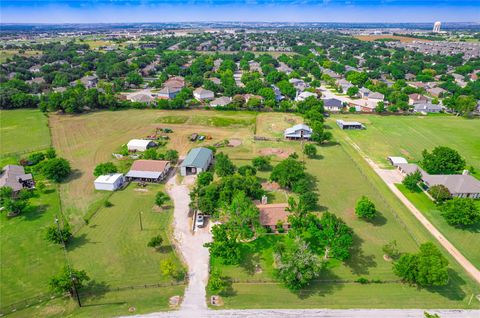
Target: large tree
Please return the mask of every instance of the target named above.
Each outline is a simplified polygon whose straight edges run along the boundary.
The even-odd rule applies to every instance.
[[[291,290],[298,290],[307,286],[316,278],[320,275],[323,264],[319,257],[310,250],[307,243],[297,238],[294,243],[293,246],[277,254],[278,262],[278,275],[285,285],[285,286]]]
[[[270,176],[271,180],[279,183],[281,187],[292,189],[295,183],[299,181],[305,177],[305,166],[300,162],[295,159],[291,158],[287,158],[279,163],[274,167]]]
[[[373,219],[376,215],[377,212],[374,203],[367,198],[366,196],[362,196],[357,202],[356,206],[355,211],[358,217],[366,219]]]
[[[480,211],[473,199],[465,198],[453,198],[442,205],[440,210],[443,216],[446,220],[448,224],[458,226],[468,226],[480,222]]]
[[[429,242],[421,245],[420,248],[420,252],[416,254],[411,254],[407,253],[402,255],[398,261],[394,265],[394,272],[406,282],[419,285],[420,286],[443,286],[447,284],[449,280],[448,269],[448,260],[442,255],[440,251],[433,243]]]
[[[240,244],[237,240],[239,232],[225,224],[221,224],[213,226],[212,231],[213,237],[213,241],[203,245],[210,249],[210,254],[214,257],[219,257],[224,264],[237,264],[240,260],[241,255]]]
[[[215,172],[218,176],[223,177],[229,175],[231,175],[235,173],[236,168],[232,161],[229,159],[228,155],[221,153],[220,153],[216,155],[215,162]]]
[[[97,176],[104,175],[114,173],[116,173],[118,170],[114,163],[110,162],[105,162],[107,163],[101,163],[96,166],[94,170],[94,176],[99,177]]]
[[[418,184],[421,180],[422,176],[419,170],[417,170],[414,172],[406,175],[402,181],[402,183],[406,188],[412,192],[414,192],[418,189]]]
[[[38,168],[45,177],[56,182],[60,182],[64,180],[69,176],[71,172],[71,168],[69,163],[66,159],[60,158],[54,158],[42,162],[37,166],[41,166]]]
[[[423,159],[421,163],[423,167],[428,173],[433,174],[453,174],[460,173],[465,167],[465,160],[460,156],[458,152],[451,148],[442,146],[439,146],[434,148],[430,154],[427,150],[422,151]]]

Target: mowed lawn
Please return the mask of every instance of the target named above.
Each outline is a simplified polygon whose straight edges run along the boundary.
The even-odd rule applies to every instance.
[[[229,138],[242,138],[247,134],[251,137],[254,127],[255,114],[248,112],[219,112],[199,110],[190,111],[134,110],[116,111],[108,111],[89,113],[78,116],[60,115],[51,115],[49,123],[51,127],[54,146],[59,154],[70,161],[74,172],[71,178],[61,186],[61,193],[64,206],[64,212],[75,227],[83,223],[83,217],[89,209],[105,198],[105,194],[94,191],[93,186],[94,177],[92,173],[97,164],[107,161],[114,161],[112,154],[131,139],[138,138],[144,138],[154,133],[157,127],[170,128],[175,132],[168,135],[170,139],[165,148],[176,149],[182,157],[193,147],[205,145],[211,145]],[[204,134],[210,138],[202,142],[190,142],[188,138],[192,133]]]
[[[442,234],[446,236],[449,241],[468,259],[478,268],[480,268],[480,254],[479,250],[480,242],[480,225],[463,228],[455,227],[450,225],[446,222],[439,209],[423,192],[412,192],[406,189],[402,184],[398,184],[397,186],[402,193],[417,207]],[[480,201],[477,201],[477,204],[480,210]]]
[[[172,258],[180,271],[182,267],[180,260],[176,256],[170,242],[168,233],[170,229],[172,214],[172,209],[161,210],[154,205],[155,193],[165,190],[163,185],[149,185],[145,188],[139,188],[136,183],[132,183],[125,189],[115,192],[108,200],[114,205],[110,207],[102,207],[86,226],[77,232],[74,239],[68,248],[68,255],[71,262],[77,268],[86,270],[95,284],[112,287],[121,287],[168,282],[172,282],[171,278],[161,276],[160,261]],[[163,246],[159,251],[146,246],[150,239],[160,234],[164,241]],[[142,220],[143,231],[140,226],[140,216]]]
[[[42,112],[37,109],[23,109],[19,110],[0,110],[0,159],[5,158],[7,155],[16,153],[21,154],[46,149],[50,146],[50,140],[48,124],[48,119]]]
[[[45,232],[47,227],[54,224],[55,217],[60,214],[58,194],[53,187],[49,187],[48,192],[30,200],[31,206],[26,213],[9,220],[3,212],[0,216],[1,220],[0,225],[1,238],[0,251],[0,279],[1,283],[0,294],[0,307],[6,306],[22,300],[44,294],[51,294],[48,285],[50,277],[56,274],[65,263],[63,251],[60,245],[50,243],[45,240]]]
[[[233,294],[224,298],[225,308],[316,308],[320,307],[341,308],[389,308],[409,308],[428,307],[451,308],[480,308],[480,303],[476,300],[468,305],[470,295],[480,293],[480,288],[466,275],[458,264],[444,251],[445,256],[449,259],[452,270],[452,280],[448,286],[436,289],[419,289],[396,282],[399,278],[392,273],[392,264],[383,259],[382,246],[395,239],[401,252],[413,252],[418,250],[418,243],[434,240],[396,197],[390,191],[352,147],[343,141],[341,135],[332,130],[334,136],[340,143],[319,147],[319,158],[306,160],[307,171],[316,178],[319,197],[320,211],[329,211],[343,218],[354,231],[354,245],[351,258],[345,262],[332,261],[327,270],[320,276],[320,281],[298,295],[290,292],[281,285],[275,283],[275,271],[273,265],[273,246],[276,239],[271,237],[259,239],[244,250],[243,263],[239,266],[228,266],[220,264],[217,259],[212,259],[212,267],[221,269],[224,275],[237,281],[233,286]],[[301,155],[301,144],[296,142],[273,142],[257,141],[252,143],[252,148],[247,152],[247,143],[241,147],[225,149],[237,164],[243,162],[247,163],[247,157],[258,155],[258,150],[267,147],[281,148],[296,152]],[[257,133],[261,130],[266,137],[278,137],[278,131],[272,130],[272,125],[283,127],[290,123],[291,118],[286,119],[284,114],[260,114],[257,119]],[[367,196],[375,203],[380,215],[371,222],[360,220],[354,214],[355,202],[363,195]],[[360,277],[383,280],[389,283],[365,285],[352,282]],[[255,273],[255,264],[259,264],[262,269],[262,273]],[[349,281],[344,283],[331,283],[324,280],[336,280]],[[274,164],[282,158],[274,157]],[[279,197],[275,195],[275,201],[279,202]],[[267,283],[254,283],[259,280]]]
[[[394,116],[364,115],[335,115],[328,122],[333,128],[338,129],[334,121],[339,118],[346,120],[352,120],[359,121],[365,124],[366,130],[348,132],[349,137],[372,159],[388,168],[387,156],[402,156],[411,161],[418,161],[422,159],[421,152],[425,149],[430,151],[437,146],[448,146],[458,151],[466,160],[468,166],[472,165],[476,170],[480,172],[480,120],[473,120],[460,117],[445,115],[419,116]]]

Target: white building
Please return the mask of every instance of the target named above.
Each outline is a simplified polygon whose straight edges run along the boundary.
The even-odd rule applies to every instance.
[[[310,127],[304,124],[299,124],[292,127],[288,128],[284,131],[284,137],[288,139],[309,139],[311,138],[312,130]]]
[[[201,87],[199,87],[193,91],[194,98],[200,101],[203,100],[213,100],[214,98],[214,92],[205,89]]]
[[[318,96],[317,94],[312,92],[304,91],[300,93],[298,93],[300,91],[297,91],[297,94],[298,94],[295,99],[295,101],[303,101],[309,97],[313,97],[317,98]]]
[[[156,145],[153,141],[149,140],[137,139],[133,139],[129,141],[127,145],[127,149],[130,151],[138,151],[142,152],[148,149],[149,148],[155,147]]]
[[[125,181],[123,174],[119,173],[113,173],[115,174],[102,175],[97,178],[94,182],[95,189],[98,190],[114,191],[121,187]]]

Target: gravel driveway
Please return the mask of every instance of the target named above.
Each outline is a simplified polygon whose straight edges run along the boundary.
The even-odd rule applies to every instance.
[[[208,228],[200,229],[192,233],[192,218],[188,216],[190,199],[188,184],[193,184],[194,178],[191,176],[184,178],[182,184],[177,184],[177,179],[174,174],[167,183],[167,190],[174,203],[174,238],[184,260],[188,267],[189,284],[185,292],[184,298],[178,313],[183,317],[196,317],[201,312],[207,310],[206,297],[206,286],[208,282],[209,264],[209,252],[207,248],[203,247],[204,243],[212,241],[212,237]]]

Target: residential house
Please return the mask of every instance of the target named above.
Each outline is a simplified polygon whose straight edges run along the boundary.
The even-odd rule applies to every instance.
[[[33,66],[29,68],[29,71],[32,73],[39,73],[41,70],[41,65],[37,64],[38,65],[33,65]]]
[[[277,69],[277,71],[286,73],[288,75],[294,70],[292,69],[287,65],[283,62],[279,62],[279,66],[275,69]]]
[[[343,79],[338,79],[335,84],[341,88],[343,93],[346,93],[349,88],[355,86],[348,81],[342,78]]]
[[[114,191],[118,189],[124,184],[125,180],[124,176],[120,173],[111,173],[113,174],[102,175],[98,177],[97,178],[94,182],[94,186],[96,190]]]
[[[185,176],[195,174],[205,171],[207,171],[209,167],[213,160],[213,154],[212,150],[204,147],[200,147],[198,148],[194,148],[188,153],[186,157],[183,161],[180,166],[180,175]]]
[[[453,197],[480,199],[480,181],[468,174],[444,175],[433,175],[429,174],[415,164],[403,163],[405,164],[398,164],[397,169],[404,175],[410,174],[419,171],[421,175],[421,179],[427,189],[435,185],[441,185],[445,186]]]
[[[438,105],[427,102],[425,103],[418,103],[414,104],[414,112],[422,113],[426,114],[427,113],[438,113],[442,111],[442,107]]]
[[[261,101],[262,104],[264,100],[263,96],[251,94],[244,94],[243,96],[245,100],[246,103],[248,103],[251,98],[253,98],[257,99]]]
[[[214,83],[214,84],[219,85],[221,84],[221,80],[219,78],[213,77],[211,77],[206,80],[209,80]]]
[[[274,92],[275,96],[275,98],[277,102],[283,100],[284,98],[284,97],[281,92],[279,88],[276,86],[272,84],[272,88]]]
[[[212,107],[225,106],[231,103],[232,99],[231,97],[223,96],[215,99],[210,102],[210,106]]]
[[[333,98],[328,98],[330,99],[323,99],[324,105],[324,109],[328,111],[335,112],[340,112],[343,108],[343,104],[341,100]]]
[[[158,146],[156,144],[156,143],[150,140],[138,139],[132,139],[127,143],[127,147],[128,151],[137,151],[141,152],[145,151],[150,148]]]
[[[157,97],[161,99],[172,99],[176,97],[181,90],[182,89],[181,87],[171,86],[165,86],[157,93]]]
[[[137,102],[149,104],[153,102],[156,99],[149,94],[143,93],[139,93],[135,94],[129,94],[126,98],[132,102]]]
[[[80,79],[80,82],[88,89],[96,87],[98,82],[98,78],[96,76],[90,75],[89,76],[85,76]]]
[[[427,89],[427,92],[431,95],[435,97],[440,97],[447,92],[445,89],[439,87],[435,87],[433,88]]]
[[[365,129],[365,127],[362,123],[356,122],[351,122],[345,121],[338,119],[336,122],[339,127],[343,130],[356,130]]]
[[[129,172],[125,176],[128,182],[129,181],[154,182],[155,183],[159,182],[164,179],[167,175],[170,169],[171,165],[169,161],[161,160],[135,160],[132,165]]]
[[[308,88],[308,84],[306,83],[301,79],[295,78],[288,79],[290,80],[288,81],[294,86],[296,90],[302,92],[307,88]]]
[[[409,104],[412,105],[416,104],[417,103],[427,103],[429,100],[426,96],[415,93],[409,95]]]
[[[309,97],[313,97],[317,98],[319,96],[316,93],[305,91],[299,93],[299,91],[297,91],[297,95],[295,99],[295,101],[303,101]]]
[[[33,178],[31,174],[26,174],[23,166],[15,165],[6,165],[2,170],[0,174],[0,187],[10,187],[13,191],[15,193],[23,189],[30,189],[34,188],[35,184]]]
[[[46,83],[45,79],[42,77],[37,77],[30,80],[27,80],[26,83],[31,85],[34,84],[42,85]]]
[[[361,98],[366,99],[370,96],[368,95],[372,92],[370,90],[364,87],[363,87],[359,89],[359,94]]]
[[[384,100],[384,95],[378,92],[371,92],[368,96],[368,100],[370,100],[377,103]]]
[[[193,92],[193,96],[196,97],[194,98],[200,101],[207,100],[213,100],[214,98],[214,92],[211,91],[203,88],[202,87],[198,87],[200,88],[196,88]]]
[[[278,227],[282,226],[284,231],[289,231],[290,225],[288,222],[288,216],[290,213],[288,210],[289,205],[286,203],[276,203],[274,204],[260,204],[256,205],[259,211],[259,216],[260,224],[266,228],[270,229],[273,233],[278,232]]]
[[[164,82],[163,86],[165,87],[174,88],[178,88],[183,89],[181,88],[185,87],[185,81],[183,77],[179,76],[175,76],[168,79],[168,80]]]
[[[297,139],[310,139],[313,131],[310,127],[304,124],[298,124],[294,126],[289,128],[287,128],[284,132],[284,138],[296,140]]]

